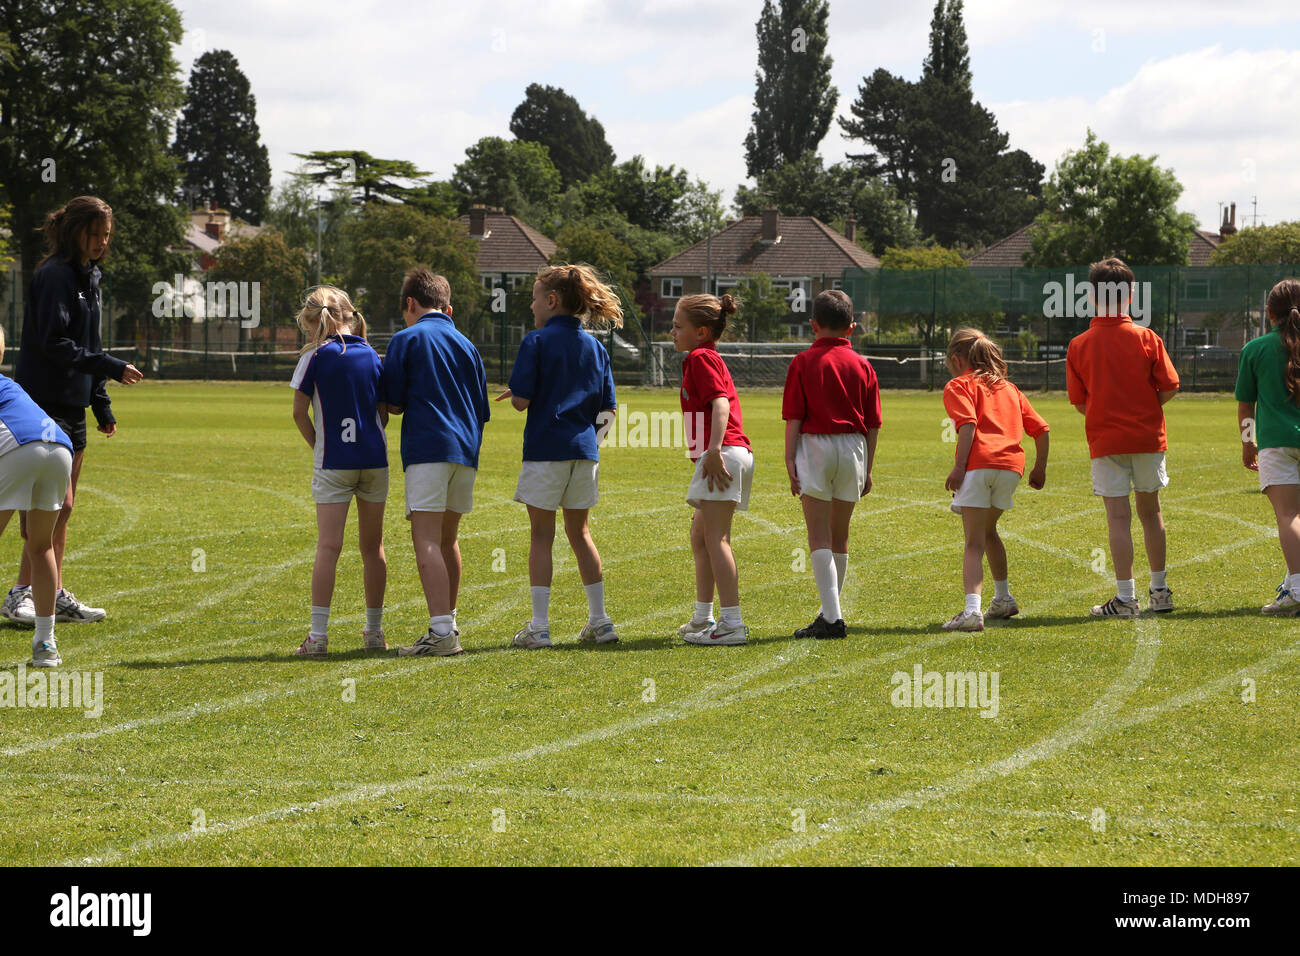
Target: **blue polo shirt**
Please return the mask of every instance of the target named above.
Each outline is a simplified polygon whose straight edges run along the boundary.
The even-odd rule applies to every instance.
[[[384,358],[383,387],[386,402],[403,410],[401,433],[401,455],[404,470],[414,464],[448,462],[477,468],[483,425],[490,417],[485,370],[480,355],[472,343],[456,329],[449,315],[432,311],[393,336]]]
[[[378,354],[359,336],[347,334],[329,339],[314,351],[303,355],[291,381],[292,385],[312,399],[316,434],[316,465],[321,468],[342,470],[385,468],[388,464],[386,435],[378,411],[378,402],[382,400],[382,365]]]
[[[18,384],[4,375],[0,375],[0,456],[29,443],[41,441],[58,443],[72,452],[72,443],[66,434],[28,395]]]
[[[609,354],[595,337],[583,330],[579,318],[567,315],[557,315],[550,318],[544,327],[528,333],[522,340],[508,385],[513,395],[530,400],[524,434],[523,461],[599,460],[595,421],[601,412],[617,407]]]

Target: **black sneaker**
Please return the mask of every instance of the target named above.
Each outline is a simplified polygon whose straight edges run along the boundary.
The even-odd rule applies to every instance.
[[[833,624],[826,622],[823,616],[819,613],[816,619],[808,626],[795,631],[794,635],[796,639],[810,638],[821,639],[841,639],[846,637],[846,626],[843,620],[838,620]]]

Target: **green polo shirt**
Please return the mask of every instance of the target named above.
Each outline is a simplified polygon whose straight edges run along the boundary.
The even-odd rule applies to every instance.
[[[1241,353],[1235,396],[1238,401],[1256,403],[1255,419],[1257,444],[1259,448],[1300,448],[1300,407],[1287,393],[1284,377],[1287,359],[1286,349],[1278,330],[1274,330],[1247,343]]]

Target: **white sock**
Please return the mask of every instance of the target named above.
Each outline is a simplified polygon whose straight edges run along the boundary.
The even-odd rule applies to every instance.
[[[33,648],[37,649],[42,642],[54,640],[54,633],[55,615],[48,616],[35,616],[35,633],[33,641]]]
[[[312,605],[310,610],[311,618],[310,635],[318,637],[326,637],[330,612],[329,606],[316,606]]]
[[[585,585],[584,590],[589,604],[589,623],[597,623],[604,622],[608,617],[605,606],[603,580],[590,585]]]
[[[837,574],[837,591],[842,593],[847,571],[848,553],[832,553]]]
[[[365,628],[367,631],[376,632],[382,630],[382,616],[383,610],[382,606],[378,608],[366,608],[366,623]]]
[[[721,607],[721,621],[731,625],[739,625],[742,623],[739,605],[731,607]]]
[[[453,617],[449,614],[430,617],[430,627],[436,637],[446,637],[452,633]]]
[[[534,630],[549,630],[549,607],[550,587],[540,587],[534,586],[529,588],[532,607],[532,613],[531,624]]]
[[[457,608],[452,608],[451,613],[453,628],[458,627],[457,616]]]
[[[1152,570],[1150,573],[1150,587],[1153,589],[1164,589],[1167,587],[1166,580],[1167,570],[1157,571]]]
[[[829,549],[819,549],[812,552],[810,556],[815,580],[821,604],[820,612],[823,619],[832,624],[842,619],[837,583],[837,572],[832,553]]]
[[[995,594],[995,598],[1010,598],[1009,584],[1009,580],[994,580]]]
[[[965,611],[979,613],[981,610],[981,594],[977,593],[967,593],[965,596]]]
[[[1123,602],[1130,603],[1135,600],[1135,580],[1131,578],[1127,580],[1121,580],[1117,579],[1116,583],[1117,587],[1117,595]]]
[[[1286,579],[1288,591],[1289,589],[1293,596],[1300,597],[1300,573],[1295,574],[1289,574]]]
[[[694,607],[694,611],[692,619],[697,622],[701,622],[713,620],[713,602],[704,602],[696,601]]]

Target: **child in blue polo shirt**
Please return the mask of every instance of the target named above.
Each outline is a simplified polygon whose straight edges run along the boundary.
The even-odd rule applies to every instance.
[[[382,403],[382,367],[378,354],[366,343],[364,319],[341,289],[325,286],[310,290],[296,321],[309,339],[290,382],[295,389],[293,419],[314,453],[312,492],[317,511],[318,541],[312,577],[311,623],[309,635],[296,652],[301,656],[324,657],[328,649],[327,626],[348,509],[353,495],[357,498],[359,542],[362,557],[366,611],[363,643],[366,650],[388,649],[382,629],[382,612],[386,583],[386,562],[382,541],[383,519],[388,488],[388,464],[385,428],[388,414]]]
[[[514,499],[527,506],[531,527],[529,566],[532,617],[513,637],[513,646],[531,649],[549,647],[549,600],[553,574],[552,557],[557,508],[564,508],[564,525],[588,599],[589,618],[579,635],[579,641],[603,644],[619,640],[612,621],[606,612],[601,561],[588,526],[589,511],[598,501],[598,443],[596,431],[597,417],[617,409],[609,354],[581,324],[602,328],[622,326],[622,313],[615,293],[587,266],[557,265],[542,269],[534,285],[532,307],[536,329],[523,337],[507,389],[496,400],[509,397],[515,409],[528,411],[524,434],[523,463]]]
[[[406,274],[401,292],[401,306],[406,327],[393,336],[384,359],[384,393],[390,412],[402,415],[401,454],[405,477],[406,509],[430,620],[428,632],[411,646],[398,649],[401,655],[449,656],[461,653],[456,608],[461,572],[458,530],[462,515],[471,511],[483,428],[490,416],[484,365],[476,347],[452,324],[449,281],[422,267]]]

